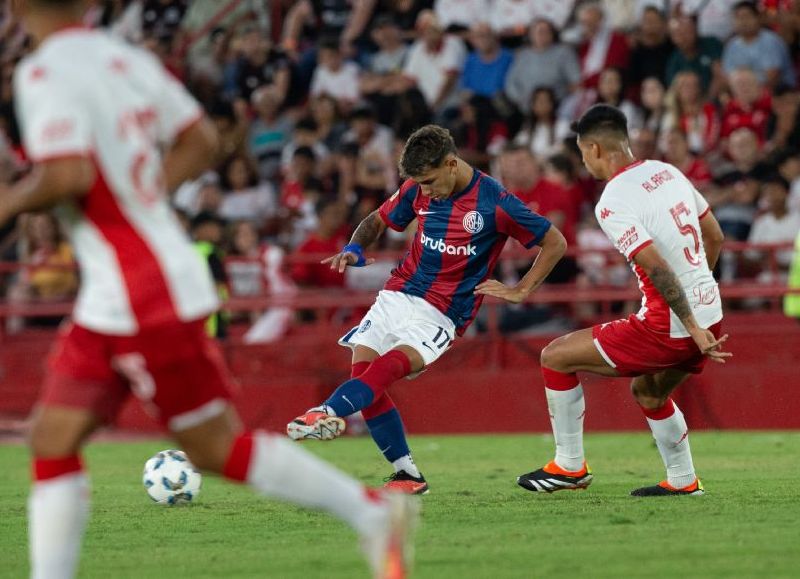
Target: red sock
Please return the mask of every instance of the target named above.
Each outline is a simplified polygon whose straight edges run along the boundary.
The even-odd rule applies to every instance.
[[[562,373],[542,366],[541,370],[545,385],[549,390],[567,391],[577,387],[579,383],[576,373]]]
[[[223,474],[227,479],[237,482],[246,482],[251,459],[253,443],[252,433],[247,432],[240,435],[235,439],[223,469]]]
[[[662,407],[654,409],[650,409],[640,406],[645,416],[652,420],[663,420],[668,418],[675,413],[675,406],[672,399],[668,398]]]
[[[360,376],[366,371],[369,366],[370,366],[371,362],[367,361],[360,362],[356,362],[352,364],[351,369],[351,378],[356,378]]]
[[[377,401],[384,393],[392,383],[406,376],[411,373],[411,362],[406,354],[398,350],[392,350],[386,354],[375,359],[363,373],[357,378],[364,383],[373,391],[374,395],[373,401]]]
[[[35,481],[43,481],[82,471],[83,467],[81,459],[77,454],[71,456],[56,458],[40,458],[34,457],[32,465],[33,471],[33,477]]]
[[[385,414],[395,408],[393,401],[389,396],[388,393],[384,393],[368,407],[362,409],[362,414],[365,420],[370,420],[378,416]]]

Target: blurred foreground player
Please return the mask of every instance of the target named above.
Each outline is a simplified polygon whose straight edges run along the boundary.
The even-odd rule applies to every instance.
[[[564,237],[548,220],[532,212],[497,181],[460,159],[449,131],[430,124],[410,135],[400,159],[400,171],[408,178],[391,198],[361,222],[348,245],[338,254],[323,261],[341,272],[348,266],[363,266],[374,262],[362,254],[388,227],[401,232],[417,219],[417,231],[408,253],[395,270],[360,325],[343,337],[340,343],[353,349],[351,379],[340,386],[322,405],[311,409],[286,426],[291,439],[333,439],[344,430],[343,417],[361,410],[375,443],[395,470],[385,486],[412,494],[425,494],[429,486],[412,459],[400,415],[387,391],[392,382],[418,374],[445,353],[457,335],[462,335],[474,318],[485,294],[518,304],[539,287],[567,249]],[[514,237],[527,248],[538,245],[542,248],[529,272],[512,288],[489,278],[508,237]]]
[[[354,527],[361,536],[365,552],[377,577],[404,577],[404,549],[416,506],[401,494],[376,493],[283,439],[263,432],[243,432],[229,401],[228,374],[217,348],[204,334],[204,319],[218,307],[208,268],[197,255],[168,205],[165,194],[185,180],[196,177],[211,164],[217,145],[216,135],[196,103],[150,54],[78,25],[87,4],[81,0],[27,0],[14,5],[38,47],[15,71],[15,96],[26,149],[35,167],[28,178],[0,192],[0,224],[19,213],[55,207],[76,251],[83,281],[74,314],[74,323],[60,336],[33,420],[31,442],[35,480],[29,502],[31,575],[35,579],[66,579],[75,576],[83,531],[89,512],[89,485],[78,453],[96,426],[113,418],[130,392],[168,429],[199,468],[251,486],[257,492],[306,506],[326,509]]]
[[[703,488],[694,471],[685,419],[669,394],[692,374],[700,373],[707,359],[722,363],[731,355],[720,350],[728,335],[720,336],[722,309],[717,284],[711,272],[718,258],[724,236],[706,201],[676,167],[659,161],[634,159],[630,149],[625,115],[612,106],[595,105],[574,126],[585,166],[595,178],[608,181],[595,210],[600,226],[621,253],[630,261],[643,295],[641,310],[634,316],[578,331],[552,341],[541,353],[541,366],[556,445],[556,458],[541,469],[518,477],[518,483],[527,490],[543,492],[587,487],[593,477],[584,459],[583,442],[584,394],[575,372],[588,372],[610,377],[632,376],[631,391],[646,417],[667,470],[667,480],[632,491],[634,496],[702,495]]]

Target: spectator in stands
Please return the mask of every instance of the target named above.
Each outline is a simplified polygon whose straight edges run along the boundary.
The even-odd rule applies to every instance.
[[[231,297],[290,297],[296,293],[296,287],[284,271],[284,251],[276,245],[260,244],[257,230],[251,222],[243,221],[232,224],[229,247],[230,251],[224,262]],[[270,343],[284,336],[289,329],[294,313],[291,308],[284,306],[274,306],[262,311],[255,310],[249,313],[250,321],[254,323],[247,331],[243,338],[244,343]]]
[[[667,63],[674,49],[668,34],[666,15],[659,9],[651,6],[646,8],[642,14],[637,32],[634,37],[634,43],[631,53],[628,77],[632,85],[631,89],[635,93],[646,78],[653,77],[664,83],[666,76]]]
[[[500,98],[504,89],[506,77],[513,61],[512,53],[500,46],[498,39],[488,24],[484,22],[480,22],[473,25],[469,32],[468,39],[473,49],[467,56],[464,66],[461,82],[462,91],[466,91],[468,96],[475,95],[488,99]]]
[[[576,0],[531,0],[532,16],[532,20],[541,19],[545,19],[549,21],[556,30],[563,30],[567,25],[573,13],[576,4]]]
[[[720,42],[725,42],[730,36],[733,29],[733,17],[732,12],[733,6],[740,0],[638,0],[637,12],[639,16],[647,7],[654,7],[674,16],[686,16],[692,18],[697,24],[697,30],[701,36],[714,38]]]
[[[724,140],[734,131],[740,128],[745,127],[752,129],[757,135],[760,143],[766,142],[767,124],[772,112],[771,97],[769,91],[759,83],[757,76],[753,71],[747,69],[733,70],[729,76],[729,83],[732,97],[723,108],[721,122],[721,136]]]
[[[658,157],[658,143],[659,135],[655,130],[645,127],[642,128],[634,129],[629,133],[631,148],[634,155],[637,159],[654,159]]]
[[[759,192],[759,180],[767,176],[771,170],[761,161],[757,134],[750,128],[744,127],[732,132],[728,142],[728,152],[731,162],[720,167],[714,178],[715,188],[709,191],[706,197],[726,237],[738,241],[746,241],[756,213],[756,203]]]
[[[147,37],[159,39],[172,38],[176,36],[189,4],[188,0],[135,0],[126,4],[128,4],[113,26],[113,32],[134,43],[138,43]]]
[[[795,243],[795,249],[792,262],[790,266],[788,285],[788,289],[793,290],[800,290],[800,234],[798,234]],[[800,293],[790,293],[784,296],[784,302],[783,306],[785,315],[796,318],[800,322]]]
[[[508,141],[508,129],[505,123],[498,117],[489,100],[476,95],[464,99],[459,109],[459,115],[449,127],[458,148],[460,157],[472,165],[484,171],[488,170],[491,159],[499,153]]]
[[[800,212],[800,156],[797,149],[783,149],[776,152],[773,157],[773,161],[778,172],[790,185],[787,206],[790,212]]]
[[[533,92],[537,87],[551,87],[559,101],[576,90],[580,82],[580,67],[574,51],[570,46],[559,42],[558,32],[548,20],[538,19],[532,23],[529,33],[530,46],[518,50],[506,79],[505,93],[521,112],[529,109]]]
[[[284,170],[288,169],[295,152],[300,147],[310,147],[313,151],[317,164],[315,171],[315,176],[319,178],[325,178],[330,172],[333,165],[333,160],[330,149],[318,139],[319,126],[313,118],[309,117],[304,117],[298,121],[295,125],[291,141],[284,148],[282,152],[281,163]]]
[[[249,108],[243,99],[237,99],[235,106],[223,99],[216,99],[208,109],[209,118],[213,121],[219,135],[220,145],[220,158],[225,159],[237,154],[247,154],[247,138],[249,127]]]
[[[578,55],[580,60],[582,84],[583,88],[595,88],[598,84],[601,72],[610,67],[626,69],[629,61],[629,48],[627,40],[624,35],[612,29],[606,20],[603,8],[599,2],[592,1],[581,5],[578,9],[578,19],[583,35],[582,41],[578,49]]]
[[[362,95],[370,101],[375,108],[378,120],[383,124],[391,124],[395,114],[399,95],[408,89],[402,73],[408,53],[408,46],[403,42],[401,29],[392,19],[390,15],[381,15],[376,19],[370,36],[379,49],[368,59],[366,67],[361,76],[360,87]]]
[[[729,75],[738,69],[748,68],[755,72],[758,82],[771,89],[782,83],[794,87],[796,82],[796,76],[786,44],[777,34],[762,27],[757,3],[745,0],[736,4],[733,10],[736,35],[726,44],[723,54],[722,61],[724,72]]]
[[[354,177],[354,190],[358,193],[359,197],[370,196],[382,201],[385,195],[393,193],[397,188],[397,181],[396,170],[393,160],[394,136],[390,128],[377,123],[374,111],[367,105],[363,105],[353,110],[349,120],[350,129],[343,136],[342,143],[354,145],[357,149]]]
[[[284,21],[282,45],[294,60],[305,60],[305,65],[313,68],[316,55],[314,41],[321,38],[337,38],[343,53],[348,57],[354,55],[358,45],[362,40],[373,13],[376,4],[375,0],[330,0],[323,2],[312,0],[297,0],[290,8]],[[301,52],[305,53],[301,59]]]
[[[258,174],[261,179],[276,183],[280,177],[282,150],[290,141],[294,123],[289,115],[281,113],[280,95],[276,87],[261,87],[254,92],[251,98],[252,106],[257,115],[250,125],[249,130],[249,155],[256,160],[258,167]]]
[[[287,96],[291,80],[289,60],[282,50],[272,45],[268,37],[264,36],[255,25],[242,26],[230,45],[235,59],[226,66],[224,73],[225,80],[224,87],[225,95],[230,99],[241,99],[247,103],[255,90],[263,86],[273,86],[282,104]]]
[[[792,89],[784,85],[779,85],[772,93],[772,104],[770,117],[767,124],[767,140],[766,149],[769,151],[787,148],[800,149],[800,94],[796,89]]]
[[[15,282],[9,289],[7,297],[10,303],[39,302],[58,302],[70,300],[75,297],[78,286],[78,277],[72,249],[64,237],[54,216],[48,213],[38,213],[25,216],[19,223],[21,234],[18,244],[18,253],[20,262],[23,266]],[[30,320],[27,324],[54,326],[61,322],[61,316],[50,318],[38,318]],[[25,325],[23,318],[13,317],[8,320],[7,330],[12,333],[20,331]]]
[[[576,211],[575,216],[575,223],[580,222],[582,215],[593,210],[593,199],[587,193],[579,178],[575,165],[565,152],[560,152],[547,159],[545,166],[545,175],[546,179],[559,185],[569,192],[568,196],[571,200],[571,207]]]
[[[761,198],[766,209],[764,213],[755,218],[748,237],[749,242],[755,244],[792,244],[800,232],[800,213],[789,211],[787,204],[789,189],[789,183],[781,175],[774,174],[767,177],[760,182]],[[761,270],[758,275],[758,280],[764,283],[779,281],[785,283],[792,258],[793,250],[790,248],[776,252],[775,257],[778,277],[772,275],[769,258],[763,251],[753,250],[746,252],[745,257],[751,262],[759,265]]]
[[[408,88],[416,87],[422,94],[430,110],[441,117],[446,110],[457,105],[457,88],[467,51],[462,41],[454,35],[444,34],[442,26],[433,11],[422,11],[418,18],[417,27],[421,37],[411,47],[404,69],[404,74]]]
[[[423,11],[431,8],[432,4],[431,0],[390,0],[383,2],[380,8],[382,15],[394,22],[400,30],[401,37],[407,42],[412,42],[417,39],[416,25],[419,14]]]
[[[643,116],[641,110],[631,101],[625,98],[623,74],[620,69],[612,67],[604,69],[600,74],[597,89],[584,89],[577,93],[575,98],[565,102],[558,115],[564,118],[579,118],[592,105],[600,103],[611,105],[621,110],[627,118],[629,131],[641,128],[643,124]]]
[[[666,128],[678,127],[686,134],[691,152],[698,155],[708,154],[716,148],[719,141],[720,127],[720,121],[718,113],[713,104],[703,98],[698,74],[689,70],[676,74],[666,98],[668,113],[665,123]]]
[[[318,229],[305,240],[295,251],[293,255],[298,258],[309,254],[314,256],[331,255],[340,250],[347,241],[347,232],[345,228],[346,216],[346,208],[341,202],[327,199],[319,202],[316,209],[319,220]],[[326,264],[321,264],[316,257],[310,259],[296,259],[291,269],[291,277],[299,285],[305,287],[328,288],[342,288],[345,284],[345,276],[337,270],[333,270]]]
[[[640,98],[643,122],[643,126],[659,135],[665,123],[668,112],[667,108],[665,88],[662,82],[657,77],[646,77],[641,84]]]
[[[678,168],[692,183],[698,191],[705,192],[712,183],[712,175],[708,164],[704,158],[692,155],[689,149],[687,137],[681,129],[674,127],[664,135],[662,146],[664,160]]]
[[[528,148],[510,144],[499,158],[500,179],[506,186],[508,190],[518,197],[533,211],[547,218],[563,233],[568,242],[575,241],[575,229],[579,215],[580,206],[576,202],[571,192],[560,183],[549,179],[543,172],[540,164]]]
[[[188,60],[189,78],[191,83],[194,87],[194,91],[202,103],[209,103],[218,97],[219,87],[223,86],[225,69],[230,57],[231,31],[220,27],[215,27],[209,34],[208,49],[197,54]]]
[[[215,284],[216,290],[223,303],[228,297],[227,278],[224,266],[225,255],[222,247],[224,240],[225,222],[217,216],[209,212],[201,212],[190,221],[190,234],[197,252],[208,264],[210,272]],[[210,316],[206,323],[206,331],[211,337],[222,338],[227,337],[228,317],[221,309]]]
[[[696,20],[692,16],[681,15],[670,18],[669,27],[670,36],[675,48],[667,63],[665,77],[666,86],[671,86],[679,73],[687,71],[695,72],[700,82],[701,92],[711,98],[716,98],[721,92],[724,82],[721,61],[723,46],[719,40],[712,37],[698,36]]]
[[[513,140],[514,144],[526,147],[538,158],[543,159],[560,149],[564,138],[570,133],[570,124],[568,120],[556,117],[557,105],[554,91],[548,87],[539,87],[532,93],[530,105],[521,128]]]
[[[358,65],[351,61],[344,62],[344,57],[339,47],[339,41],[334,38],[326,38],[319,43],[318,56],[318,64],[312,76],[310,92],[311,97],[327,94],[335,99],[340,110],[346,113],[360,98],[359,81],[360,69]]]
[[[492,29],[499,39],[502,45],[507,48],[517,48],[524,42],[529,27],[533,19],[536,1],[532,0],[494,0],[488,21]]]
[[[270,183],[259,179],[258,174],[251,160],[244,156],[234,156],[226,162],[221,171],[221,182],[223,193],[223,198],[219,211],[219,216],[228,221],[251,220],[262,226],[266,220],[274,216],[277,210],[277,202],[274,188]]]
[[[472,26],[481,21],[485,21],[487,17],[494,8],[489,0],[434,0],[433,5],[435,14],[443,30],[448,33],[465,34]]]
[[[330,151],[334,151],[339,147],[342,137],[347,130],[347,124],[342,120],[337,102],[333,97],[324,93],[309,99],[308,108],[311,117],[317,125],[316,136],[317,142],[321,143]]]

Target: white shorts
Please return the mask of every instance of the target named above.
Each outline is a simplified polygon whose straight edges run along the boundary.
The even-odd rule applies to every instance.
[[[359,324],[339,340],[340,345],[352,348],[359,345],[375,350],[380,356],[399,346],[409,346],[420,354],[426,366],[437,360],[450,346],[455,338],[455,324],[439,310],[421,298],[396,291],[381,290],[374,304]]]

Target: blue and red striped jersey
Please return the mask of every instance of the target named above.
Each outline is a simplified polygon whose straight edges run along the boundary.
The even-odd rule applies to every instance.
[[[483,296],[474,294],[475,287],[490,276],[500,253],[509,236],[515,238],[528,249],[538,244],[552,225],[547,219],[533,212],[516,197],[510,193],[496,180],[475,169],[468,187],[446,199],[434,200],[421,194],[419,186],[412,180],[406,180],[397,192],[380,207],[379,214],[388,227],[402,232],[416,217],[418,221],[418,229],[409,251],[393,272],[385,286],[387,290],[398,291],[423,298],[452,319],[460,336],[473,320],[481,304]]]

